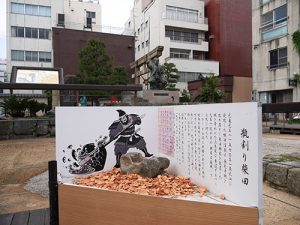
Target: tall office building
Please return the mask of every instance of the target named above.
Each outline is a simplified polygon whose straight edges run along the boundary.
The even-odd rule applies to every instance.
[[[131,12],[131,15],[125,25],[125,29],[134,29],[135,33],[135,60],[137,60],[145,55],[158,46],[165,46],[160,59],[161,64],[166,62],[175,64],[178,70],[179,80],[177,87],[183,89],[187,89],[187,82],[198,79],[199,77],[211,74],[219,75],[219,63],[216,61],[209,61],[204,57],[209,50],[208,42],[205,38],[205,34],[208,30],[207,18],[204,15],[204,1],[200,0],[135,0],[134,7]],[[139,82],[143,82],[141,78]]]
[[[101,7],[98,1],[54,0],[41,0],[37,1],[27,0],[8,0],[7,5],[7,72],[10,78],[11,71],[13,66],[42,67],[53,67],[52,27],[57,27],[81,30],[96,31],[101,31]],[[23,93],[40,93],[40,91],[20,91]]]
[[[296,86],[292,81],[295,74],[300,74],[300,58],[293,45],[292,35],[300,29],[300,2],[297,0],[252,0],[252,5],[253,51],[253,92],[257,101],[264,103],[273,103],[296,102],[300,102],[300,85]]]

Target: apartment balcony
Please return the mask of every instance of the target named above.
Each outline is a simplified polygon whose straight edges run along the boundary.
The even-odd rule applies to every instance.
[[[196,18],[182,17],[177,15],[171,16],[166,14],[168,13],[164,12],[162,14],[162,20],[165,26],[167,26],[181,28],[191,29],[195,30],[208,31],[208,22],[207,18]]]
[[[218,61],[204,60],[196,60],[188,58],[168,58],[167,62],[169,63],[173,63],[175,64],[178,71],[191,72],[206,74],[212,74],[219,75],[219,63]]]
[[[183,49],[188,49],[197,51],[208,52],[209,48],[208,42],[201,38],[196,39],[181,37],[175,38],[177,37],[170,37],[172,38],[166,37],[165,44],[167,46],[170,48]]]

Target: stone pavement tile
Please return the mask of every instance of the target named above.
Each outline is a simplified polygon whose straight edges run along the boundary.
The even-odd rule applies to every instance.
[[[263,189],[264,196],[263,201],[263,217],[264,225],[300,225],[300,198],[294,195],[281,191],[272,188],[266,184],[264,184]],[[297,207],[290,206],[292,205]],[[279,201],[275,199],[281,200]]]
[[[49,206],[49,199],[36,194],[33,194],[23,189],[23,185],[1,185],[0,188],[0,214],[12,213],[15,212],[31,210],[43,208],[48,208]]]

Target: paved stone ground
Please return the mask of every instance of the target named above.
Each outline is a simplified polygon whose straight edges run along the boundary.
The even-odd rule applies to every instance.
[[[48,191],[45,191],[47,179],[47,173],[42,174],[25,183],[28,173],[25,177],[20,174],[14,178],[15,174],[27,169],[31,167],[43,168],[47,168],[47,161],[55,159],[55,142],[53,138],[45,138],[41,139],[16,140],[12,141],[0,141],[0,157],[2,162],[6,162],[6,166],[0,165],[1,172],[0,177],[2,173],[6,173],[5,170],[12,171],[15,164],[18,169],[16,173],[10,173],[9,176],[5,175],[7,183],[0,183],[0,214],[49,207],[48,198],[41,195],[32,193],[26,190],[34,191],[45,195]],[[264,198],[264,225],[300,225],[300,198],[290,194],[272,188],[265,183],[263,188]],[[263,138],[264,148],[264,155],[271,154],[279,154],[296,152],[300,152],[300,136],[292,135],[264,134]],[[17,164],[21,156],[21,159],[23,167]],[[33,171],[31,177],[36,175],[36,171]],[[41,170],[40,173],[46,170]]]

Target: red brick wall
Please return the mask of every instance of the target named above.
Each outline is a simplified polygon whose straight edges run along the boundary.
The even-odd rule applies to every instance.
[[[91,38],[98,38],[105,43],[107,55],[108,54],[113,57],[112,64],[114,66],[123,66],[130,77],[133,72],[130,68],[129,64],[134,61],[134,37],[130,36],[119,35],[103,33],[84,31],[57,28],[53,28],[53,35],[52,33],[53,42],[54,67],[59,67],[64,69],[64,75],[70,74],[75,75],[79,75],[79,52],[81,48],[85,46],[86,42]]]
[[[214,35],[214,39],[210,39],[209,45],[210,51],[208,55],[209,59],[217,60],[220,61],[220,72],[221,76],[226,76],[226,74],[243,77],[252,77],[252,29],[251,0],[205,0],[206,10],[206,15],[209,21],[209,35]]]

